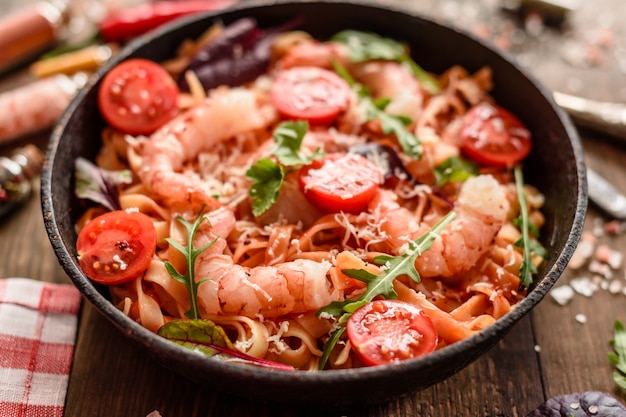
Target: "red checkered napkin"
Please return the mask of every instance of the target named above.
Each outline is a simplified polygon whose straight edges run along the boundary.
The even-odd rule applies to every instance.
[[[48,283],[24,278],[0,279],[0,416],[39,417],[62,417],[73,353],[77,327],[77,315],[81,299],[78,289],[70,285]]]

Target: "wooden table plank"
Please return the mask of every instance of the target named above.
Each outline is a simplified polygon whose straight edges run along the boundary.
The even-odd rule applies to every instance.
[[[547,397],[582,390],[615,391],[610,377],[611,368],[606,357],[614,319],[619,318],[626,322],[625,296],[601,292],[588,299],[578,296],[566,307],[559,306],[547,297],[531,315],[521,320],[497,346],[470,366],[443,382],[407,397],[377,406],[336,411],[330,404],[324,409],[302,409],[298,407],[248,404],[232,396],[214,393],[162,367],[144,351],[133,345],[87,303],[83,306],[73,366],[66,403],[66,416],[144,416],[156,409],[165,417],[186,416],[306,416],[397,417],[422,416],[523,417]],[[581,40],[582,35],[589,35],[596,22],[608,22],[626,12],[626,4],[621,0],[597,0],[582,3],[584,9],[572,16],[572,26],[561,31],[547,29],[535,39],[526,39],[515,51],[527,63],[532,63],[533,74],[551,88],[563,90],[574,87],[578,92],[597,99],[626,100],[624,73],[611,49],[602,50],[608,59],[604,66],[573,66],[564,61],[562,51],[564,38]],[[22,208],[0,222],[0,277],[27,276],[53,282],[69,282],[56,260],[44,231],[37,192]],[[379,0],[384,4],[411,7],[420,12],[448,18],[455,12],[465,17],[457,22],[476,30],[471,20],[472,12],[496,14],[497,30],[504,30],[495,1],[465,2],[460,0],[408,2],[401,0]],[[598,135],[585,133],[584,144],[589,165],[613,180],[622,191],[626,191],[625,150],[611,142],[593,140]],[[0,91],[19,85],[29,78],[21,73],[0,79]],[[625,252],[626,236],[622,235],[606,241]],[[18,141],[15,146],[32,141],[45,148],[46,135]],[[26,3],[13,1],[0,4],[0,14]],[[567,270],[559,282],[564,283],[578,274]],[[597,213],[593,208],[586,229],[590,231]],[[587,324],[576,322],[575,316],[580,313],[586,316]],[[8,153],[11,147],[0,147],[0,154]],[[625,35],[623,30],[616,34],[623,42]],[[578,28],[585,28],[585,32],[571,33]]]
[[[541,303],[532,314],[534,328],[538,344],[541,348],[540,358],[544,388],[548,397],[585,390],[597,390],[614,393],[624,396],[624,392],[617,391],[611,377],[612,367],[608,361],[607,354],[611,349],[609,342],[613,335],[613,323],[618,319],[626,324],[626,297],[623,293],[613,294],[605,290],[601,290],[589,297],[585,297],[577,294],[568,306],[561,306],[550,300]],[[607,178],[611,178],[618,189],[626,193],[626,179],[623,172],[626,159],[626,147],[616,145],[611,139],[592,132],[582,131],[588,166]],[[602,224],[611,220],[591,204],[584,231],[592,233],[596,224]],[[618,250],[623,254],[626,253],[626,240],[623,233],[618,236],[599,236],[598,241]],[[576,271],[568,268],[559,280],[557,286],[569,283],[573,279],[587,276],[591,278],[593,274],[586,267]],[[612,273],[625,287],[624,268],[620,268]],[[576,315],[583,315],[587,323],[582,323],[576,320]]]

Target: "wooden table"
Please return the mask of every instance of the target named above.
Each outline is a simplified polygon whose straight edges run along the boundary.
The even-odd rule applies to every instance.
[[[611,379],[612,369],[607,359],[613,324],[617,318],[626,323],[626,295],[600,291],[589,298],[578,295],[567,306],[559,306],[548,296],[492,350],[467,368],[445,381],[408,397],[375,407],[323,414],[373,417],[428,416],[524,416],[549,397],[584,390],[600,390],[620,395]],[[536,36],[530,20],[526,30],[499,8],[496,0],[476,2],[458,0],[413,2],[413,7],[400,0],[385,0],[389,4],[401,4],[427,14],[447,18],[461,14],[460,22],[470,29],[491,37],[500,45],[507,47],[542,81],[550,88],[602,100],[626,101],[626,34],[621,17],[626,16],[626,4],[621,0],[596,0],[582,3],[581,9],[569,16],[568,25],[563,29],[548,28]],[[66,402],[66,416],[144,416],[156,409],[164,416],[319,416],[321,412],[288,407],[265,407],[217,395],[163,368],[129,342],[88,304],[83,303],[74,359]],[[46,281],[66,283],[71,282],[59,266],[51,248],[43,226],[38,195],[36,193],[25,205],[0,221],[0,277],[30,277]],[[621,191],[626,192],[626,148],[598,133],[581,131],[588,165],[611,180]],[[29,82],[29,76],[23,70],[4,76],[0,81],[0,91]],[[0,148],[0,153],[7,154],[12,148],[31,142],[44,148],[48,137],[43,133]],[[589,232],[599,223],[610,220],[591,206],[585,228]],[[614,248],[626,251],[626,235],[599,238]],[[564,283],[586,272],[566,270],[558,283]],[[14,1],[0,5],[0,12],[7,12],[25,2]],[[623,267],[614,273],[625,283]],[[576,320],[577,315],[585,315],[586,324]]]

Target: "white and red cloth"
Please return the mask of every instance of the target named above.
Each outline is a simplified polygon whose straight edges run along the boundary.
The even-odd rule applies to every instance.
[[[77,289],[71,285],[49,283],[23,278],[0,279],[0,416],[25,417],[62,417],[63,413],[77,330],[77,315],[80,307],[81,297]]]

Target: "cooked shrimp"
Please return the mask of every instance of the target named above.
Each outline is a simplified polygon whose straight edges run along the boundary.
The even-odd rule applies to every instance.
[[[431,248],[423,253],[417,260],[416,267],[422,277],[451,277],[465,272],[475,265],[478,260],[489,248],[501,226],[505,223],[510,207],[505,188],[489,175],[483,175],[466,180],[462,187],[455,208],[458,214],[434,242]],[[395,195],[390,192],[380,193],[370,206],[370,210],[378,216],[378,224],[386,243],[392,251],[398,254],[406,250],[408,243],[429,230],[431,226],[425,222],[419,222],[414,213],[399,205],[395,200]]]
[[[211,279],[199,286],[198,300],[206,314],[234,314],[255,318],[261,315],[266,318],[277,317],[293,313],[303,313],[317,310],[333,301],[339,300],[338,292],[333,289],[327,276],[331,266],[330,262],[318,262],[302,259],[283,263],[276,266],[260,266],[249,268],[234,263],[228,255],[216,254],[198,263],[196,272]]]
[[[416,262],[416,266],[422,277],[451,277],[462,273],[470,269],[489,248],[499,230],[506,221],[510,207],[505,188],[498,183],[491,175],[482,175],[468,179],[462,186],[455,209],[458,215],[448,226],[435,241],[430,249],[422,254]]]
[[[302,313],[317,310],[333,301],[339,300],[341,295],[339,291],[333,288],[328,273],[331,267],[330,262],[318,262],[302,259],[282,263],[275,266],[259,266],[250,268],[234,263],[232,257],[224,253],[226,246],[226,237],[234,227],[234,214],[228,209],[223,207],[209,215],[213,227],[205,229],[197,235],[194,245],[199,247],[215,239],[215,243],[196,259],[196,275],[198,279],[210,278],[199,286],[198,299],[204,314],[234,314],[255,318],[261,315],[267,318],[277,317],[292,313]]]
[[[322,42],[311,40],[301,42],[291,47],[286,52],[277,63],[276,67],[280,69],[286,69],[298,66],[314,66],[329,69],[333,69],[333,61],[341,62],[342,65],[347,65],[347,52],[344,46],[340,44],[332,42]]]
[[[414,120],[418,119],[423,109],[426,94],[418,80],[414,77],[409,68],[402,64],[396,62],[380,61],[371,61],[363,64],[351,65],[351,71],[356,80],[369,88],[374,98],[386,98],[390,100],[389,104],[385,107],[385,111],[390,114],[407,116]]]
[[[186,175],[181,172],[185,163],[196,157],[200,152],[209,150],[219,143],[240,134],[262,128],[268,123],[253,92],[242,88],[224,89],[217,90],[201,104],[186,111],[175,118],[151,135],[139,153],[143,159],[138,175],[147,189],[169,202],[178,201],[187,201],[208,204],[212,209],[219,206],[217,201],[205,188],[197,176]]]

